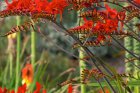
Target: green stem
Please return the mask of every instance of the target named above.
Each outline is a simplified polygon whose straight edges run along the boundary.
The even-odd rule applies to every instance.
[[[140,80],[134,80],[136,81],[132,80],[134,81],[130,81],[126,84],[129,86],[134,86],[132,87],[139,86],[139,84]],[[100,86],[99,83],[90,83],[86,85],[88,86],[92,86],[99,87]],[[110,81],[111,85],[113,86],[117,86],[115,82],[114,84],[115,81]],[[107,86],[106,82],[101,82],[102,86]],[[140,93],[138,92],[133,92],[136,93]]]
[[[4,70],[4,72],[2,76],[3,76],[3,83],[1,84],[7,84],[7,80],[8,82],[7,78],[9,65],[10,63],[8,61]]]
[[[12,66],[13,62],[13,57],[12,52],[9,53],[9,57],[10,69],[10,80],[12,78],[13,68],[12,69],[13,64]]]
[[[36,47],[36,41],[35,43],[36,39],[36,34],[33,28],[32,27],[31,36],[31,63],[33,67],[34,70],[35,62],[36,58],[35,60],[36,57],[36,49],[35,51]]]
[[[134,51],[133,49],[134,53],[136,53],[138,55],[140,55],[140,42],[134,39],[133,46],[134,44]],[[135,67],[134,74],[135,77],[138,78],[140,76],[139,69]],[[140,87],[136,87],[134,89],[134,93],[140,93],[140,90],[139,89]],[[134,61],[135,65],[140,66],[140,60],[136,60]],[[134,20],[134,24],[135,24],[140,20],[135,19]],[[134,28],[134,30],[138,31],[135,33],[140,34],[138,30],[139,29]]]
[[[82,83],[82,77],[81,76],[83,71],[86,67],[86,65],[84,61],[83,60],[79,60],[80,74],[80,80]],[[84,51],[82,47],[80,48],[79,49],[79,57],[80,59],[84,58],[84,52],[82,51]],[[85,84],[81,84],[81,93],[86,93],[86,85]],[[79,25],[82,25],[83,24],[83,20],[79,18],[78,17],[78,21],[77,21]],[[79,15],[81,11],[78,11],[78,13]],[[79,35],[79,37],[80,37],[80,36]]]
[[[19,78],[20,74],[19,76],[20,70],[20,63],[19,65],[20,60],[20,56],[21,44],[21,35],[19,31],[17,34],[17,42],[16,53],[17,51],[16,58],[16,80],[15,87],[15,91],[17,91],[19,82],[19,81],[20,76]],[[20,23],[20,18],[21,17],[17,16],[17,25],[21,24]]]
[[[82,73],[82,72],[86,67],[85,62],[82,60],[79,61],[80,71],[80,77]],[[81,84],[81,93],[86,93],[86,88],[85,84]],[[84,49],[80,48],[79,53],[79,58],[83,58],[84,56],[83,50]],[[82,78],[81,76],[81,80],[82,82]]]

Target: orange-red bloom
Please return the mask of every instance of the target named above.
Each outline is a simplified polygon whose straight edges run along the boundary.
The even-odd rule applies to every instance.
[[[31,3],[32,0],[12,0],[12,3],[9,3],[8,0],[5,0],[5,1],[7,5],[7,10],[18,9],[22,9],[20,8],[24,9],[22,8],[27,9],[30,7]]]
[[[109,18],[114,19],[117,17],[117,11],[115,9],[111,9],[106,3],[105,8],[106,6],[106,12]]]
[[[15,91],[13,90],[11,90],[10,93],[15,93]]]
[[[66,6],[68,6],[68,2],[67,4],[66,0],[52,0],[52,3],[51,1],[47,7],[46,6],[46,11],[52,14],[62,14],[63,11]]]
[[[26,84],[23,85],[19,87],[18,86],[18,90],[17,93],[26,93],[27,89],[26,91]]]
[[[34,74],[32,65],[28,63],[29,64],[25,64],[27,65],[22,69],[22,80],[23,78],[22,82],[23,84],[26,83],[27,85],[27,86],[32,82]]]
[[[47,91],[48,90],[44,89],[43,88],[42,93],[47,93]]]
[[[140,5],[140,0],[134,0],[135,3]]]
[[[45,12],[53,14],[62,14],[63,11],[66,6],[68,6],[68,4],[66,0],[53,0],[50,2],[47,1],[49,0],[12,0],[12,3],[9,3],[8,0],[5,0],[5,1],[7,5],[7,10],[20,9],[21,9],[21,12],[24,8],[24,10],[26,9],[31,11],[29,12],[33,12],[35,11],[40,12],[44,11]]]
[[[35,89],[34,93],[40,93],[41,88],[41,84],[38,82],[36,82],[36,91]]]
[[[0,93],[7,93],[7,89],[6,88],[2,89],[0,86]]]
[[[72,93],[73,91],[73,89],[72,84],[69,84],[68,89],[68,93]]]
[[[23,86],[19,86],[17,92],[16,92],[13,90],[8,90],[5,88],[1,88],[0,86],[0,93],[27,93],[28,92],[26,84],[21,85]],[[47,90],[45,89],[44,88],[41,92],[41,84],[38,82],[36,82],[36,88],[34,92],[30,92],[33,93],[47,93]]]

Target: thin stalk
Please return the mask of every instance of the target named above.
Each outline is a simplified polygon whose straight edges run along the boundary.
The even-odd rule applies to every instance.
[[[140,60],[140,58],[137,54],[136,56],[132,51],[131,53],[132,50],[127,49],[127,47],[122,45],[119,41],[118,42],[116,38],[115,40],[115,38],[111,36],[115,42],[119,44],[122,48],[126,50],[126,52],[128,52],[132,57],[130,58],[134,57],[139,60]],[[124,37],[127,38],[128,43],[126,43],[126,44],[130,43],[128,42],[133,40],[128,39],[131,37]],[[128,45],[132,46],[134,44],[132,42]]]
[[[31,37],[31,63],[33,67],[33,70],[35,66],[36,54],[36,34],[32,26]],[[33,21],[32,20],[32,22],[33,22]],[[34,26],[34,23],[33,24]]]
[[[127,85],[130,86],[134,86],[132,87],[136,86],[140,86],[139,85],[140,80],[135,80],[137,81],[128,81]],[[101,85],[98,83],[90,83],[86,85],[89,86],[94,86],[99,87]],[[111,81],[109,82],[113,85],[111,86],[117,86],[114,82],[116,81]],[[101,82],[102,86],[106,86],[106,82]],[[133,92],[136,93],[140,93],[138,92]]]
[[[133,28],[124,23],[127,28],[133,33],[135,33],[129,36],[131,36],[138,41],[140,41],[139,37],[140,39],[140,36],[132,29]],[[137,39],[136,37],[137,35]],[[134,36],[135,36],[135,37],[134,38]]]
[[[121,45],[121,43],[117,41],[114,37],[112,37],[114,41],[116,41],[122,48],[126,50],[126,52],[125,57],[129,59],[130,58],[134,57],[138,59],[140,58],[138,57],[131,52],[133,49],[133,39],[129,37],[125,37],[124,45],[125,46]],[[132,62],[128,62],[128,64],[127,62],[125,68],[126,66],[126,72],[131,73],[133,73],[133,69],[134,71],[133,67],[134,68],[132,64],[130,63]],[[126,58],[126,60],[127,60],[127,59]]]
[[[79,64],[80,72],[80,80],[82,83],[82,77],[81,76],[83,73],[83,71],[86,67],[86,65],[84,61],[83,60],[79,60]],[[84,54],[83,49],[81,46],[79,49],[79,58],[82,58],[80,59],[84,58]],[[81,93],[86,93],[86,88],[85,84],[82,84],[81,82]],[[80,18],[78,18],[78,22],[79,26],[83,24],[83,20]],[[81,11],[78,11],[78,13],[79,15]],[[80,38],[80,35],[79,36]]]
[[[15,87],[15,91],[17,91],[19,82],[19,80],[20,76],[19,78],[20,74],[19,75],[20,71],[20,66],[19,61],[20,63],[20,58],[21,44],[21,34],[19,30],[17,33],[17,42],[16,53],[17,51],[16,56],[16,78]],[[20,23],[20,18],[21,17],[17,16],[17,25],[21,24]]]
[[[138,55],[140,55],[140,42],[134,39],[133,41],[134,41],[133,43],[134,47],[133,52],[137,54]],[[140,73],[139,74],[139,70],[136,66],[134,70],[134,75],[137,79],[139,77]],[[134,93],[140,93],[140,88],[139,90],[140,87],[134,87]],[[140,60],[134,60],[135,65],[140,66]],[[134,23],[137,23],[139,20],[138,19],[134,19]],[[135,33],[140,34],[138,30],[139,29],[134,28],[137,32]]]
[[[136,67],[134,68],[140,69],[140,66],[138,66],[134,63],[132,62],[133,60],[128,61],[130,62],[124,62],[126,63],[130,63]],[[115,50],[118,48],[119,50],[120,48],[120,47],[114,44],[111,45],[115,46],[111,48]],[[126,57],[125,57],[124,57],[126,61],[130,59]],[[116,47],[117,48],[115,48],[115,47]]]
[[[86,67],[86,65],[84,61],[83,60],[79,60],[80,73],[80,79],[82,82],[82,77],[81,76],[83,72],[82,72]],[[85,84],[81,84],[81,93],[86,93],[86,88]],[[84,54],[82,50],[81,49],[83,48],[80,48],[79,51],[79,58],[84,58]]]
[[[10,79],[12,78],[13,68],[13,64],[12,66],[13,62],[13,56],[12,52],[9,53],[9,57],[10,69]]]
[[[15,46],[13,42],[14,37],[11,35],[10,35],[7,37],[8,41],[8,45],[7,50],[8,56],[9,68],[10,76],[10,80],[12,78],[13,68],[13,58],[14,46]]]
[[[7,80],[8,82],[7,78],[9,65],[10,63],[8,61],[4,70],[3,77],[3,83],[1,84],[7,84]]]

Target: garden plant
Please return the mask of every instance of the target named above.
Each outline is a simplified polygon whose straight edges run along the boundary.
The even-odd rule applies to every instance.
[[[0,11],[0,42],[1,40],[0,49],[0,93],[140,93],[140,25],[140,0],[8,0],[0,1],[1,10]],[[119,71],[114,66],[104,61],[104,57],[97,55],[103,53],[106,47],[111,50],[111,52],[115,50],[120,52],[121,57],[117,58],[124,64],[124,71],[117,72]],[[37,51],[42,44],[50,46],[49,42],[53,43],[54,37],[56,40],[53,47],[51,46],[49,51],[51,52],[50,54],[43,49],[41,53]],[[78,61],[78,69],[74,68],[70,68],[66,70],[65,67],[69,67],[73,61]],[[97,53],[95,52],[96,48],[103,48],[103,50]],[[69,60],[66,59],[65,54],[70,56],[69,63],[64,63]],[[60,69],[65,69],[64,71],[60,71],[57,69],[58,65]],[[50,72],[55,78],[55,79],[48,75]],[[59,51],[63,51],[63,55],[59,55]],[[54,57],[50,56],[51,53],[55,53]],[[53,63],[55,59],[58,63]],[[60,33],[59,36],[55,33]],[[6,27],[2,25],[4,23]],[[7,49],[4,47],[7,45]],[[112,53],[111,56],[115,56]],[[58,62],[62,60],[62,63]],[[72,64],[76,65],[76,62]],[[52,63],[52,66],[48,65]],[[51,35],[53,36],[49,36],[48,33]],[[65,40],[65,43],[62,41]]]

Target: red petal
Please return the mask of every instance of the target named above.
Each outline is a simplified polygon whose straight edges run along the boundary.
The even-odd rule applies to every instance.
[[[15,93],[15,91],[13,90],[9,93]]]
[[[73,89],[72,85],[70,84],[68,87],[68,93],[72,93]]]
[[[41,91],[43,92],[41,93],[47,93],[47,90],[45,89]]]
[[[38,82],[36,82],[36,91],[35,89],[34,93],[40,93],[41,88],[41,84]]]
[[[140,5],[140,0],[134,0],[135,3]]]

